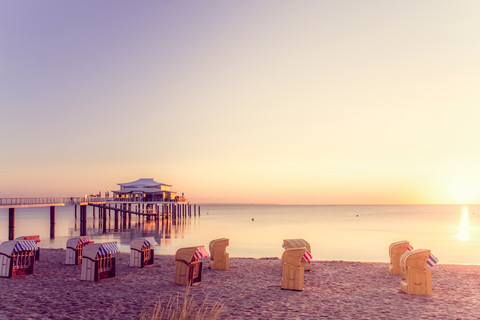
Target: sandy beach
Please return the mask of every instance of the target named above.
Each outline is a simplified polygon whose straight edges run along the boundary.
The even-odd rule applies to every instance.
[[[446,265],[439,264],[432,269],[433,296],[417,296],[404,294],[400,290],[400,277],[388,274],[388,264],[339,261],[313,261],[312,271],[305,273],[305,290],[300,292],[280,289],[281,271],[280,260],[276,258],[231,258],[229,271],[212,270],[204,263],[201,283],[192,287],[189,294],[202,303],[206,296],[209,304],[221,299],[225,305],[219,319],[480,319],[480,266]],[[157,301],[167,302],[171,296],[184,295],[185,287],[173,283],[174,266],[174,256],[156,255],[155,265],[142,269],[128,266],[129,255],[125,253],[116,254],[117,262],[116,278],[104,279],[99,283],[80,281],[81,266],[64,266],[65,249],[41,249],[41,260],[36,263],[33,275],[10,278],[0,278],[0,290],[2,294],[0,313],[0,319],[138,319],[142,310],[151,311]]]

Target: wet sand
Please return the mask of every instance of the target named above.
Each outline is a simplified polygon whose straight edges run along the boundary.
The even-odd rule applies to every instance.
[[[433,296],[407,295],[400,291],[400,277],[388,274],[388,264],[339,261],[313,261],[311,272],[305,272],[304,291],[281,290],[280,285],[282,271],[279,258],[254,259],[250,258],[231,258],[229,271],[214,270],[208,269],[208,259],[204,259],[201,283],[192,287],[190,293],[196,301],[203,302],[206,296],[208,305],[221,299],[224,305],[219,319],[480,319],[480,266],[445,265],[439,264],[432,269]],[[80,280],[81,266],[64,266],[65,249],[41,249],[40,261],[35,263],[34,274],[15,278],[0,278],[0,319],[138,319],[143,309],[150,312],[157,301],[166,303],[171,296],[179,295],[183,298],[186,288],[173,283],[175,263],[173,256],[155,255],[155,265],[143,269],[128,266],[129,254],[117,253],[116,277],[102,280],[98,283]]]

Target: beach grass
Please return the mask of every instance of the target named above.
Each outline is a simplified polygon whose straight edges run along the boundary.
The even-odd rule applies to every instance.
[[[177,294],[171,297],[165,305],[158,301],[155,305],[152,312],[143,311],[140,316],[140,320],[214,320],[218,318],[224,306],[224,305],[220,299],[211,305],[207,303],[208,295],[201,303],[197,301],[190,295],[190,286],[187,286],[184,294],[182,298]]]

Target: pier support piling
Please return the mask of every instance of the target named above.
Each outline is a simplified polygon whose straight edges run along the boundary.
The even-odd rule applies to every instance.
[[[55,206],[50,206],[50,239],[54,239],[55,237]]]
[[[118,223],[119,219],[118,214],[119,216],[119,211],[117,210],[117,206],[115,203],[115,208],[114,212],[115,222],[114,221],[115,225],[114,226],[115,230],[118,230]]]
[[[86,236],[86,230],[87,212],[87,206],[85,205],[80,205],[80,236]]]
[[[14,240],[14,233],[15,215],[15,208],[9,208],[9,240]]]
[[[98,210],[101,210],[102,214],[103,222],[103,230],[102,230],[105,235],[106,231],[106,209],[105,207]]]

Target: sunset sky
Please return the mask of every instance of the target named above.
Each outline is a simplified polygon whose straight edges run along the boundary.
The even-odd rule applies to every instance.
[[[480,202],[478,187],[480,180],[480,1],[248,1],[22,1],[0,1],[0,197],[72,196],[116,190],[117,184],[147,177],[170,185],[193,202],[308,204],[375,204]]]

